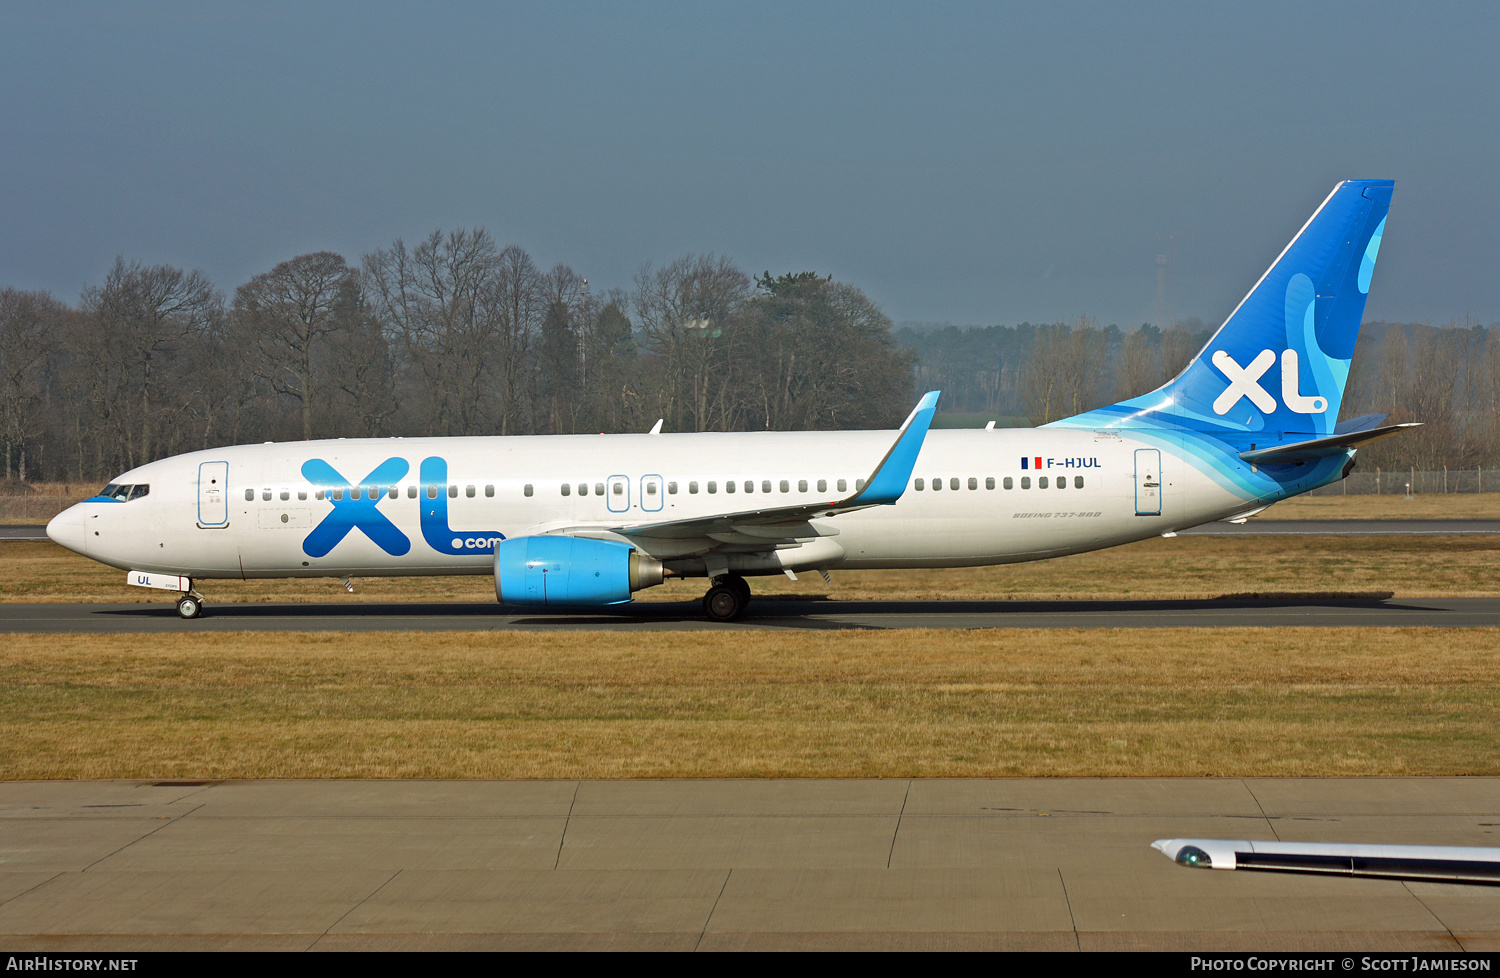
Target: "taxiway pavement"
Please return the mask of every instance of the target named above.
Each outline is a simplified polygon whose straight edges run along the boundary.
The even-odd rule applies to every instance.
[[[13,950],[314,949],[835,949],[1500,950],[1500,887],[1184,869],[1148,847],[1158,837],[1196,837],[1495,846],[1500,819],[1500,779],[1210,779],[539,781],[0,782],[0,943]]]
[[[1307,597],[1294,595],[1206,600],[1074,601],[821,601],[756,598],[741,620],[726,626],[705,620],[699,602],[635,602],[618,611],[589,608],[540,614],[486,603],[403,604],[350,601],[346,603],[207,603],[201,619],[180,620],[173,604],[0,604],[0,633],[187,633],[229,631],[418,631],[792,629],[989,628],[1143,628],[1259,626],[1373,627],[1500,627],[1500,598]]]

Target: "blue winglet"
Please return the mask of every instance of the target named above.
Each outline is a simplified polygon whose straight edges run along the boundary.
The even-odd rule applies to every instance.
[[[940,392],[932,390],[923,396],[901,427],[897,440],[872,474],[863,489],[847,501],[846,505],[858,506],[884,504],[895,504],[903,494],[909,482],[917,459],[934,415]]]

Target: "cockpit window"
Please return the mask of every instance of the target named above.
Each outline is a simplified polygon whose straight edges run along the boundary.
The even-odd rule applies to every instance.
[[[109,484],[98,495],[110,498],[123,498],[121,491],[123,490],[127,492],[129,487],[116,484]]]
[[[99,496],[123,501],[144,497],[149,493],[149,484],[109,484],[98,494]]]
[[[148,495],[150,488],[149,484],[137,484],[132,488],[128,498],[134,500]]]

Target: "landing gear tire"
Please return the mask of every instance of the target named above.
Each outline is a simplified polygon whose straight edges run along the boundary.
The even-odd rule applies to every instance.
[[[703,599],[703,606],[706,617],[713,621],[722,622],[732,621],[740,617],[749,601],[750,595],[749,585],[740,577],[724,577],[716,580]]]
[[[192,595],[183,595],[177,603],[177,610],[180,617],[184,619],[195,619],[200,616],[202,609],[202,603],[200,599]]]

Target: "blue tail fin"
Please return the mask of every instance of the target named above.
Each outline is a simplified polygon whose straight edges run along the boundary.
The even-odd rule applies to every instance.
[[[1231,435],[1246,432],[1328,435],[1334,430],[1393,190],[1393,180],[1365,180],[1340,182],[1205,347],[1176,378],[1154,392],[1055,423],[1067,427],[1169,427]]]

